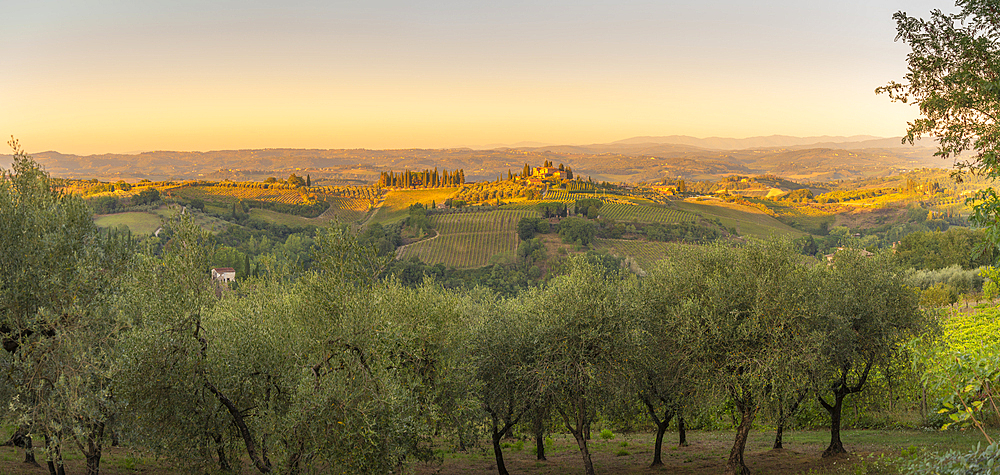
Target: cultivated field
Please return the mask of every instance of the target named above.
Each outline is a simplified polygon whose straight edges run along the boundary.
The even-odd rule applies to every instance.
[[[458,268],[474,268],[488,265],[492,256],[504,253],[512,253],[516,250],[518,243],[516,228],[518,222],[522,217],[538,215],[534,212],[526,210],[508,210],[502,209],[493,211],[437,215],[433,217],[433,225],[439,234],[434,238],[408,245],[399,251],[398,257],[402,259],[415,256],[429,264],[441,263]]]
[[[692,221],[696,218],[693,213],[677,209],[649,206],[636,205],[619,203],[606,203],[599,209],[599,214],[604,217],[610,218],[620,222],[631,222],[635,221],[645,223],[672,223],[688,221]]]
[[[674,202],[680,209],[698,213],[707,218],[718,218],[726,227],[735,227],[739,235],[747,235],[764,238],[773,235],[786,235],[794,238],[807,234],[782,223],[773,217],[755,208],[732,203],[727,203],[717,199],[706,199],[700,200],[689,199]]]
[[[288,204],[306,204],[312,199],[316,199],[318,195],[303,192],[295,188],[282,188],[276,187],[264,188],[241,186],[224,186],[214,185],[212,186],[185,186],[173,189],[171,193],[189,199],[200,199],[206,201],[221,203],[232,203],[242,200],[271,201]]]
[[[596,239],[593,245],[594,249],[605,251],[612,255],[624,258],[631,257],[637,262],[642,269],[647,271],[658,261],[665,258],[669,255],[671,249],[678,249],[678,244],[662,242],[609,239]]]
[[[333,217],[342,222],[355,222],[360,220],[366,216],[371,206],[371,200],[364,198],[338,197],[331,197],[327,199],[331,205],[330,209],[320,217],[325,217],[329,214]]]

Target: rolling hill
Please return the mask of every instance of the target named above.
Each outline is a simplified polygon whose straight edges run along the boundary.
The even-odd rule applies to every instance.
[[[311,175],[316,185],[371,183],[386,170],[463,169],[469,181],[493,180],[509,171],[519,171],[525,163],[536,165],[547,161],[572,167],[576,175],[600,181],[637,182],[679,177],[696,180],[716,179],[730,175],[773,174],[795,179],[821,180],[850,179],[893,174],[901,170],[929,167],[946,167],[950,164],[933,156],[933,148],[890,146],[896,139],[873,139],[862,137],[813,137],[795,140],[703,139],[688,142],[704,145],[632,142],[667,138],[637,138],[609,144],[571,145],[475,150],[466,148],[450,149],[349,150],[295,149],[234,150],[201,152],[158,151],[135,154],[109,154],[81,156],[50,151],[32,154],[55,177],[95,178],[107,181],[169,180],[262,180],[269,176],[286,177],[291,173]],[[707,148],[756,144],[788,145],[724,150]],[[813,140],[827,140],[822,147],[800,145]],[[0,165],[10,164],[10,157],[0,157]],[[849,139],[861,141],[836,142]]]

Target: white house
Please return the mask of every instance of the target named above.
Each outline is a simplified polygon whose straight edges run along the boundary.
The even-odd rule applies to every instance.
[[[222,282],[229,282],[235,280],[235,269],[227,267],[223,268],[213,268],[211,272],[213,280],[216,280]]]

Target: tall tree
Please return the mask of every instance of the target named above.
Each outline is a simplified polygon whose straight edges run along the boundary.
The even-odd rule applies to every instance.
[[[932,11],[928,20],[912,17],[901,11],[892,16],[897,24],[897,41],[901,40],[912,48],[907,57],[908,70],[903,83],[892,82],[876,89],[876,93],[885,93],[894,101],[918,104],[921,116],[908,124],[905,140],[911,142],[923,136],[935,137],[938,142],[938,155],[945,159],[954,157],[958,170],[1000,179],[1000,129],[996,120],[1000,113],[1000,35],[1000,12],[994,0],[956,0],[959,12],[950,14],[937,10]],[[988,235],[994,243],[1000,243],[1000,196],[991,187],[979,191],[970,199],[974,209],[972,221],[988,228]],[[963,152],[973,152],[972,156],[962,157]]]
[[[4,350],[12,356],[2,370],[10,380],[16,381],[11,406],[19,420],[47,441],[49,469],[53,475],[63,472],[61,452],[63,442],[74,442],[85,456],[87,473],[95,475],[99,472],[104,433],[117,409],[108,389],[108,373],[118,329],[113,316],[111,299],[130,264],[134,248],[128,235],[98,231],[87,206],[79,196],[64,194],[53,189],[48,175],[12,139],[10,144],[14,150],[13,169],[0,171],[0,273],[0,334]]]

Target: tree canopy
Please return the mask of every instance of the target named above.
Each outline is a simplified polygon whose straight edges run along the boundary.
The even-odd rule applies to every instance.
[[[912,48],[907,57],[908,70],[903,83],[894,81],[876,89],[876,93],[885,93],[894,101],[919,105],[920,117],[908,124],[905,140],[911,142],[923,136],[930,136],[938,141],[938,155],[944,158],[954,158],[959,171],[982,175],[993,179],[1000,178],[1000,127],[996,121],[1000,112],[1000,11],[993,0],[959,0],[955,3],[961,10],[957,13],[945,13],[939,10],[932,11],[928,19],[912,17],[904,12],[893,14],[897,24],[897,41],[901,40]],[[1000,226],[995,225],[1000,214],[1000,197],[991,187],[980,191],[975,197],[975,210],[972,221],[990,227],[989,236],[993,242],[1000,242]],[[963,156],[963,152],[972,152],[972,156]]]

